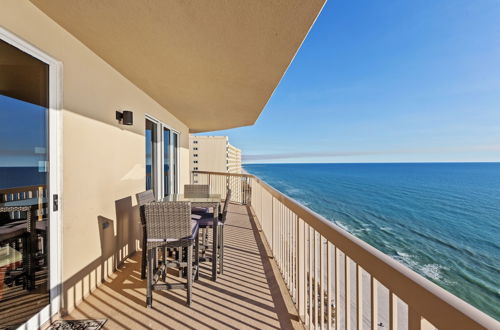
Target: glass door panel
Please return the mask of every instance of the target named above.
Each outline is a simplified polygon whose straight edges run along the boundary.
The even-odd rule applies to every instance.
[[[173,148],[172,157],[173,158],[172,165],[172,171],[171,169],[172,175],[172,186],[175,193],[179,192],[178,191],[178,165],[179,167],[178,160],[178,133],[173,132],[172,137],[172,144]]]
[[[146,118],[146,129],[145,133],[146,141],[146,189],[152,189],[156,196],[165,196],[177,192],[177,166],[178,158],[177,154],[178,150],[178,134],[160,122],[150,118]]]
[[[163,162],[163,176],[164,194],[165,197],[171,193],[170,172],[171,159],[170,154],[171,154],[170,147],[170,138],[171,132],[168,128],[163,128],[163,155],[164,153]]]
[[[47,206],[48,202],[48,117],[49,65],[0,40],[0,192],[0,328],[17,328],[39,312],[50,303],[49,286],[49,214]]]
[[[157,169],[156,162],[157,164],[156,146],[157,124],[150,120],[146,118],[146,128],[145,132],[146,144],[146,187],[145,185],[146,190],[152,190],[155,192],[155,196],[159,196],[157,194],[156,176]]]

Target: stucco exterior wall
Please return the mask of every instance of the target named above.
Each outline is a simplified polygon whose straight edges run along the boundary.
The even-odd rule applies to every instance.
[[[62,252],[63,308],[70,312],[77,303],[111,273],[119,262],[139,246],[140,230],[135,194],[145,188],[145,145],[144,130],[145,114],[150,114],[180,132],[180,187],[189,182],[189,128],[91,51],[27,0],[1,0],[0,22],[3,27],[54,58],[62,62],[63,68],[62,142],[62,193],[60,203],[62,215]],[[134,126],[119,125],[115,118],[115,111],[125,109],[134,112]]]

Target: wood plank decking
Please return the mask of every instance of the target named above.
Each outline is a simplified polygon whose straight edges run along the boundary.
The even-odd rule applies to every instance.
[[[145,281],[140,280],[140,253],[127,260],[119,270],[112,275],[112,279],[104,283],[71,312],[65,319],[108,319],[105,329],[139,329],[143,328],[160,329],[225,329],[229,328],[246,329],[280,329],[300,328],[298,317],[274,265],[266,250],[257,227],[245,206],[237,205],[230,205],[225,234],[225,267],[224,272],[215,283],[210,278],[210,264],[204,264],[201,270],[200,280],[194,284],[193,295],[193,303],[190,309],[185,304],[185,290],[179,290],[154,293],[153,309],[145,308]]]

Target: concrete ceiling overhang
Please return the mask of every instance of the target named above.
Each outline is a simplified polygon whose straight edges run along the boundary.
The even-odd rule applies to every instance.
[[[191,132],[210,131],[250,125],[256,121],[314,22],[326,0],[201,0],[197,1],[183,0],[30,0],[39,8],[156,101],[188,126]]]

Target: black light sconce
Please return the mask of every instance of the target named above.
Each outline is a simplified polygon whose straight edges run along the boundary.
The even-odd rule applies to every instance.
[[[125,110],[122,112],[116,111],[116,119],[124,125],[133,125],[133,113],[134,112]]]

